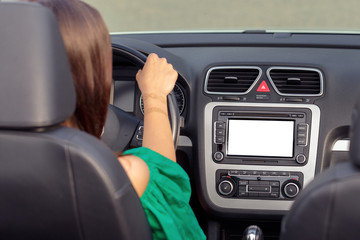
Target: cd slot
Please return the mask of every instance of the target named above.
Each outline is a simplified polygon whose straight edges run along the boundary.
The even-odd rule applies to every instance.
[[[249,117],[277,117],[284,118],[291,117],[291,115],[286,113],[271,113],[249,112],[220,112],[220,116],[232,116]]]

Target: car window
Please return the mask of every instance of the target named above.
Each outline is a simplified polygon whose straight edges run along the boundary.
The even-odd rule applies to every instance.
[[[88,3],[100,10],[111,32],[156,31],[197,31],[201,30],[208,31],[233,31],[252,30],[285,31],[289,30],[294,31],[323,31],[327,32],[338,31],[360,31],[360,16],[357,11],[360,9],[360,0],[301,0],[229,0],[225,1],[213,0],[199,0],[195,1],[191,0],[174,1],[168,0],[154,0],[150,1],[140,0],[84,0]]]

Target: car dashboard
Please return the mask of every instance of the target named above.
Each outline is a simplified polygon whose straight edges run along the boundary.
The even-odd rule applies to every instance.
[[[139,67],[117,54],[116,45],[124,45],[146,54],[154,52],[168,60],[180,74],[174,90],[181,115],[181,130],[177,154],[178,161],[189,174],[193,190],[192,206],[202,224],[208,226],[208,239],[211,239],[210,221],[224,235],[223,239],[230,239],[232,228],[225,228],[225,223],[250,220],[249,222],[279,221],[288,211],[297,196],[318,173],[340,162],[348,160],[349,127],[351,120],[352,109],[360,90],[358,79],[360,71],[360,36],[355,34],[327,33],[297,33],[253,31],[247,31],[236,33],[174,33],[112,34],[112,41],[114,52],[114,59],[112,104],[134,114],[137,118],[143,118],[141,94],[136,85],[135,75]]]

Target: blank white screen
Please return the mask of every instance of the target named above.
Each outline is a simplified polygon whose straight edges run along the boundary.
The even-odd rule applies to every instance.
[[[253,156],[285,157],[293,157],[294,125],[294,121],[252,120],[229,120],[228,133],[228,150],[227,148],[228,155]]]

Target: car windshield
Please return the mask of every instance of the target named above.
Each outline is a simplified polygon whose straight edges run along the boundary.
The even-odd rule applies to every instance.
[[[84,0],[98,9],[102,14],[109,28],[110,32],[133,32],[186,31],[233,31],[256,30],[278,31],[333,32],[360,32],[360,14],[358,14],[360,7],[360,1],[358,0],[278,0],[229,0],[225,1],[213,0],[199,0],[195,1],[191,0],[174,1],[168,0],[154,0],[150,1],[138,0]]]

